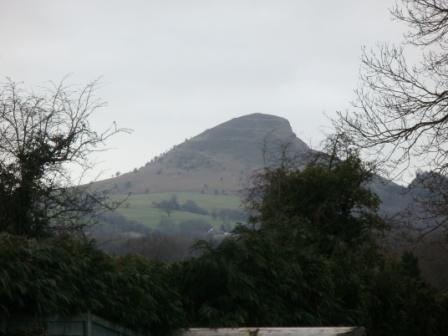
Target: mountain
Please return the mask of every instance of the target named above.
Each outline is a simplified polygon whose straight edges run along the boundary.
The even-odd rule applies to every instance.
[[[163,154],[153,159],[142,167],[133,171],[95,184],[95,188],[111,190],[113,194],[154,195],[163,195],[163,193],[187,193],[207,195],[239,195],[240,191],[247,187],[254,172],[263,167],[277,162],[283,154],[294,158],[296,162],[304,164],[313,151],[295,135],[288,120],[274,115],[255,113],[235,118],[209,129],[198,135],[185,141]],[[377,193],[382,201],[381,212],[392,215],[404,209],[412,201],[412,197],[406,188],[376,175],[371,184],[372,190]],[[132,219],[141,221],[145,216],[132,216],[132,213],[124,211],[124,216],[130,213]]]
[[[235,223],[245,221],[245,214],[240,207],[241,201],[241,190],[248,186],[251,176],[259,169],[277,162],[284,155],[294,158],[296,163],[303,165],[314,152],[294,134],[290,124],[286,119],[271,115],[256,113],[233,119],[216,126],[174,147],[165,153],[153,159],[142,167],[126,174],[95,183],[93,187],[99,190],[110,190],[115,198],[122,199],[124,194],[133,193],[126,200],[125,205],[112,214],[100,218],[101,225],[96,226],[92,234],[102,245],[104,249],[115,254],[135,252],[157,260],[181,260],[190,256],[192,243],[196,238],[225,236]],[[369,186],[381,199],[380,213],[392,216],[408,208],[406,220],[415,228],[421,228],[434,223],[418,220],[422,213],[419,205],[414,198],[434,198],[424,187],[429,177],[434,180],[434,174],[421,174],[407,187],[403,187],[376,174]],[[448,275],[445,264],[431,261],[435,255],[445,255],[447,251],[437,250],[432,244],[420,245],[415,252],[421,259],[422,273],[433,283],[440,286],[448,283]],[[406,237],[414,233],[404,226],[394,225],[388,236],[389,251],[399,254],[410,247]],[[160,205],[172,204],[170,210]]]
[[[295,135],[289,122],[283,118],[267,114],[255,113],[230,120],[208,130],[174,147],[167,152],[153,159],[144,166],[126,174],[97,183],[97,187],[112,190],[116,193],[130,193],[193,192],[219,194],[235,194],[247,185],[249,176],[256,170],[277,160],[276,155],[284,149],[298,157],[305,156],[310,150],[308,146]]]

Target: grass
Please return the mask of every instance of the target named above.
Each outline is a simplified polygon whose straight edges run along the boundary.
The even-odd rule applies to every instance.
[[[240,209],[241,203],[240,197],[233,195],[218,195],[204,194],[189,192],[178,192],[174,193],[159,193],[131,195],[122,207],[116,211],[130,220],[134,220],[144,224],[154,229],[159,223],[162,218],[167,216],[166,212],[154,207],[151,203],[170,199],[175,193],[179,203],[183,203],[188,200],[194,201],[201,207],[208,211],[209,215],[203,215],[182,211],[174,211],[170,214],[170,218],[177,222],[188,220],[203,220],[218,228],[224,222],[218,218],[214,218],[209,214],[213,211],[224,209],[231,209],[235,210]]]

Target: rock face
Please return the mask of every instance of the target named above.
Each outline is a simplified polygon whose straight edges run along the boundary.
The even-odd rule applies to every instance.
[[[118,193],[171,192],[178,191],[187,191],[207,193],[236,193],[247,185],[248,179],[253,171],[277,160],[276,155],[283,150],[296,156],[306,155],[310,150],[306,144],[296,137],[287,119],[271,115],[256,113],[233,119],[210,129],[176,146],[166,153],[154,159],[138,170],[115,178],[99,182],[100,188],[113,189]]]
[[[275,116],[257,113],[233,119],[220,125],[206,131],[182,145],[182,149],[203,153],[212,157],[216,156],[223,157],[227,157],[244,162],[246,165],[254,167],[260,166],[263,162],[263,154],[270,154],[262,152],[276,151],[279,147],[289,145],[293,151],[306,153],[309,149],[306,144],[296,137],[289,123],[286,119]]]

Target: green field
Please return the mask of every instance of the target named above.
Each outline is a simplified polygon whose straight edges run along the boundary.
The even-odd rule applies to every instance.
[[[211,224],[216,228],[223,224],[223,220],[218,218],[213,218],[211,214],[214,210],[216,212],[223,209],[241,210],[241,198],[235,195],[217,195],[183,192],[175,193],[160,193],[146,194],[130,195],[123,205],[116,212],[131,220],[134,220],[153,228],[157,226],[162,218],[168,216],[165,212],[153,206],[153,202],[158,202],[169,199],[175,194],[179,203],[183,203],[188,200],[192,200],[198,205],[209,212],[208,216],[182,211],[173,211],[169,217],[176,222],[198,219],[206,221]],[[117,195],[116,199],[120,199]]]

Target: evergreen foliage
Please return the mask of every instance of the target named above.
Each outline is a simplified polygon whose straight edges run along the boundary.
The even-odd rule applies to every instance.
[[[362,325],[367,327],[369,335],[445,335],[447,331],[448,298],[424,283],[419,274],[418,260],[407,252],[399,262],[382,255],[376,243],[387,226],[377,214],[378,200],[365,186],[371,175],[355,154],[342,160],[311,165],[302,170],[281,168],[267,170],[258,181],[249,200],[252,226],[240,226],[218,245],[203,241],[197,244],[200,255],[190,260],[175,264],[154,263],[137,256],[112,257],[98,250],[94,244],[63,236],[48,238],[30,238],[4,233],[0,234],[0,312],[4,322],[13,316],[31,316],[37,319],[51,315],[69,315],[88,311],[127,327],[144,333],[165,334],[178,327],[290,326]]]
[[[0,320],[7,321],[12,317],[23,316],[38,318],[55,315],[67,316],[88,311],[127,327],[147,333],[157,334],[181,325],[183,315],[178,294],[168,286],[167,281],[170,266],[148,261],[139,256],[111,257],[98,250],[93,244],[82,242],[66,237],[36,240],[3,233],[0,236]]]
[[[95,82],[77,90],[69,89],[61,84],[41,94],[24,91],[20,85],[10,81],[5,84],[0,84],[0,230],[15,234],[33,237],[48,236],[64,232],[79,232],[94,220],[94,212],[100,209],[116,207],[116,205],[108,202],[105,193],[91,192],[87,186],[75,186],[66,165],[77,166],[85,172],[91,165],[87,157],[111,136],[121,131],[114,126],[100,133],[93,130],[89,121],[91,115],[104,104],[94,96]]]
[[[378,199],[365,186],[372,174],[353,152],[346,159],[311,165],[302,170],[283,168],[266,170],[251,193],[248,204],[252,213],[252,228],[239,227],[232,238],[227,239],[217,247],[205,242],[197,244],[203,255],[183,264],[178,272],[183,275],[178,279],[188,321],[193,326],[289,326],[366,325],[370,335],[444,335],[448,330],[443,318],[448,301],[427,285],[418,276],[416,261],[411,255],[406,255],[401,264],[385,258],[380,252],[376,242],[388,225],[377,215]]]

